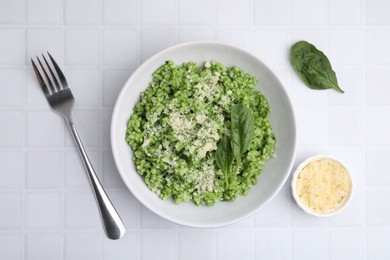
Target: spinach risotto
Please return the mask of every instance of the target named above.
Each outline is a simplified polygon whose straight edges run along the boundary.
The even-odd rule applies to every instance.
[[[129,121],[125,139],[134,152],[133,161],[139,174],[143,176],[146,185],[162,199],[172,198],[177,203],[191,200],[196,204],[214,205],[218,201],[233,201],[240,195],[246,195],[254,184],[255,185],[266,160],[273,156],[275,145],[275,139],[269,119],[270,109],[266,97],[254,89],[258,82],[256,78],[237,67],[226,67],[217,62],[207,62],[200,68],[194,61],[178,65],[171,61],[167,62],[155,71],[147,89],[141,95],[140,100],[135,106]]]

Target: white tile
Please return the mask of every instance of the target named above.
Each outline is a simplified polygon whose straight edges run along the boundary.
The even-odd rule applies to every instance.
[[[99,58],[99,54],[98,49],[99,39],[97,30],[93,29],[67,29],[65,32],[65,63],[68,65],[97,65]]]
[[[94,233],[66,233],[65,238],[64,250],[65,260],[77,260],[96,259],[100,259],[101,252],[101,248],[100,241],[98,234]]]
[[[0,229],[6,230],[11,229],[17,229],[21,228],[22,214],[23,211],[22,206],[22,198],[21,194],[17,193],[2,193],[0,197]]]
[[[107,110],[102,112],[102,131],[103,147],[107,149],[111,149],[111,142],[110,138],[111,130],[111,126],[112,110]]]
[[[15,260],[21,260],[22,258],[23,246],[23,237],[21,234],[11,233],[0,233],[0,245],[2,246],[0,252],[0,259]]]
[[[74,191],[66,193],[65,200],[65,227],[69,229],[91,229],[100,227],[100,221],[98,209],[94,198],[91,190],[84,192],[78,192]]]
[[[26,55],[25,59],[28,66],[32,65],[31,64],[30,58],[36,57],[36,56],[49,51],[52,56],[56,59],[57,63],[61,64],[62,58],[63,43],[62,38],[62,33],[60,29],[55,29],[44,28],[40,29],[27,29],[26,38]]]
[[[364,195],[365,191],[361,188],[355,188],[353,192],[352,198],[347,207],[341,212],[334,216],[329,219],[329,226],[334,227],[347,228],[345,227],[356,228],[363,227],[365,224],[365,208],[361,205],[364,200]]]
[[[289,45],[289,35],[288,31],[284,30],[257,30],[254,34],[254,53],[264,62],[268,65],[287,67],[290,67],[289,60],[289,50],[285,47]]]
[[[21,70],[0,70],[0,107],[17,107],[21,105],[22,99],[22,74]]]
[[[302,147],[298,146],[296,150],[296,155],[293,169],[294,169],[301,163],[309,157],[310,157],[317,154],[323,154],[325,150],[323,147],[319,146],[306,147]],[[293,203],[295,207],[295,202],[293,202]]]
[[[200,230],[198,231],[187,231],[180,233],[179,238],[180,239],[179,244],[179,258],[189,260],[196,260],[200,259],[205,260],[211,260],[215,259],[216,255],[216,236],[215,231],[211,230]]]
[[[326,104],[327,92],[331,92],[335,90],[315,90],[311,89],[301,80],[297,74],[293,70],[291,80],[291,89],[292,95],[291,93],[292,103],[297,107],[305,107],[320,108],[325,107]]]
[[[244,229],[253,228],[254,222],[254,217],[252,216],[245,218],[244,219],[237,222],[229,225],[229,229]]]
[[[26,153],[26,186],[29,188],[52,188],[59,187],[61,182],[61,155],[59,152],[49,151],[31,151]]]
[[[130,76],[131,76],[132,72],[131,70],[105,70],[103,74],[103,105],[108,107],[112,107],[114,106],[120,91]]]
[[[60,116],[56,114],[51,111],[31,111],[27,113],[27,123],[26,127],[27,139],[27,146],[46,146],[57,147],[63,143],[63,129],[64,125],[63,120]]]
[[[388,241],[390,241],[390,230],[388,229],[377,229],[373,230],[368,230],[367,233],[367,259],[384,260],[386,260],[390,258],[390,249]]]
[[[331,106],[351,106],[362,105],[364,101],[364,97],[363,90],[364,86],[362,78],[363,73],[361,68],[337,68],[336,73],[339,85],[344,91],[345,93],[341,94],[340,92],[336,91],[327,91],[328,97],[328,104]],[[367,89],[366,94],[367,96]]]
[[[238,25],[248,25],[251,21],[250,11],[251,9],[251,0],[217,0],[217,21],[219,24]]]
[[[217,258],[215,258],[219,260],[242,259],[251,259],[253,256],[253,247],[251,230],[221,230],[217,232]]]
[[[298,0],[293,2],[292,3],[292,21],[294,25],[323,25],[325,21],[325,0]]]
[[[101,88],[99,82],[100,76],[98,70],[84,70],[78,69],[76,70],[67,70],[65,74],[67,79],[67,81],[71,88],[75,100],[74,109],[89,107],[95,108],[99,108]]]
[[[175,0],[158,1],[160,0],[142,0],[141,3],[141,21],[143,25],[173,25],[174,23],[175,11],[174,13]]]
[[[384,148],[376,148],[366,149],[366,159],[365,176],[366,184],[370,186],[390,186],[390,175],[388,174],[390,171],[390,164],[388,163],[390,156],[390,147]]]
[[[179,24],[188,26],[189,25],[193,26],[200,25],[212,25],[214,21],[214,17],[215,10],[213,1],[205,0],[192,1],[190,0],[183,0],[179,2],[179,7],[178,11],[179,17]]]
[[[62,14],[62,5],[60,0],[28,0],[27,3],[27,9],[26,7],[27,15],[27,22],[34,24],[58,24],[61,22]]]
[[[62,238],[61,234],[55,233],[33,233],[31,234],[27,234],[26,239],[26,260],[34,260],[38,259],[43,260],[62,259]]]
[[[142,30],[141,35],[141,57],[142,61],[144,61],[149,58],[153,55],[162,50],[171,46],[175,43],[175,34],[173,30],[159,29],[161,30]]]
[[[196,41],[205,41],[212,40],[214,39],[214,35],[213,31],[209,30],[199,30],[201,29],[193,30],[183,29],[178,32],[178,42],[183,42]]]
[[[16,65],[20,65],[22,62],[23,43],[22,40],[22,31],[19,29],[10,29],[0,28],[0,57],[1,57],[0,61],[0,65],[5,65],[9,66]]]
[[[325,51],[326,44],[325,39],[325,31],[323,28],[319,27],[318,29],[292,29],[291,32],[291,45],[296,42],[303,40],[307,41],[313,44],[319,49],[323,51]]]
[[[362,60],[362,45],[363,35],[361,30],[349,29],[332,29],[328,31],[328,50],[326,54],[334,68],[338,66],[357,66],[361,64]],[[353,44],[350,43],[353,42]]]
[[[122,25],[134,25],[137,21],[137,0],[103,0],[103,23],[107,25],[114,25],[118,24]]]
[[[61,198],[59,192],[54,192],[52,193],[28,193],[26,196],[26,220],[25,218],[27,228],[36,229],[59,229],[61,224]]]
[[[285,185],[282,190],[278,194],[278,195],[271,200],[268,204],[258,211],[255,215],[255,226],[264,228],[273,227],[287,227],[290,225],[291,217],[291,206],[292,202],[291,197],[291,190],[289,185]]]
[[[359,25],[361,22],[361,1],[351,0],[328,0],[328,19],[330,24],[335,25]]]
[[[22,117],[21,112],[7,111],[0,111],[0,122],[4,122],[0,128],[0,146],[3,147],[17,147],[21,145],[22,135]]]
[[[177,249],[178,240],[176,232],[170,231],[149,231],[141,233],[141,259],[151,259],[168,260],[172,260],[177,259],[177,255],[178,247]]]
[[[366,110],[366,123],[365,121],[366,129],[366,145],[371,146],[390,146],[390,138],[386,138],[390,130],[390,125],[388,121],[382,116],[390,114],[390,108],[386,107],[377,108],[373,107],[368,107]]]
[[[323,260],[328,259],[328,254],[329,250],[327,230],[323,229],[324,230],[294,230],[292,234],[292,260],[310,259]]]
[[[17,24],[22,22],[23,20],[24,8],[24,1],[22,0],[0,0],[0,4],[3,8],[0,8],[0,23],[5,24]]]
[[[390,2],[385,0],[367,0],[365,1],[366,13],[366,23],[370,25],[390,25],[390,18],[388,14],[388,10],[390,10]]]
[[[386,50],[390,44],[390,30],[386,29],[367,29],[366,32],[365,56],[366,65],[377,66],[386,66],[390,65],[390,52]]]
[[[99,132],[100,118],[99,112],[95,110],[75,110],[73,113],[73,120],[76,127],[79,135],[85,147],[98,147],[100,143],[100,136]],[[72,147],[75,145],[73,140],[68,130],[65,136],[66,140],[66,145]]]
[[[69,187],[90,189],[90,184],[80,157],[77,151],[75,150],[70,152],[66,152],[64,156],[64,164],[65,186]],[[92,164],[95,171],[99,177],[101,176],[100,157],[99,153],[95,151],[88,151],[88,156]]]
[[[286,25],[288,21],[288,0],[276,0],[272,1],[262,0],[258,0],[254,2],[254,21],[256,25]]]
[[[139,245],[140,245],[138,233],[131,231],[127,230],[125,236],[118,240],[103,239],[103,260],[111,260],[113,259],[118,260],[122,260],[139,259]]]
[[[365,83],[366,89],[365,87],[366,103],[368,105],[374,106],[376,105],[381,106],[379,105],[390,106],[390,99],[388,98],[390,95],[390,89],[387,87],[390,83],[390,78],[388,77],[390,70],[388,69],[381,69],[377,68],[375,69],[366,69],[366,76]]]
[[[147,207],[142,206],[141,209],[141,228],[146,229],[175,229],[176,225],[169,221],[164,219],[161,217],[155,214],[146,208]]]
[[[384,203],[386,199],[390,197],[390,188],[381,188],[373,189],[375,188],[370,188],[366,190],[366,215],[367,225],[371,227],[390,227],[390,206],[388,203]]]
[[[268,230],[261,230],[255,231],[254,245],[255,249],[255,259],[280,259],[278,260],[290,259],[291,249],[291,233],[287,230],[276,230],[270,229]]]
[[[98,23],[99,19],[99,12],[100,10],[99,5],[99,1],[93,0],[64,0],[65,16],[65,24],[73,24],[77,25],[82,24],[94,24]]]
[[[133,30],[121,30],[105,30],[103,36],[103,61],[105,65],[116,66],[131,67],[131,68],[135,67],[138,63],[139,44],[138,43],[138,33]]]
[[[107,151],[103,152],[103,167],[102,165],[103,173],[103,182],[105,187],[112,188],[125,188],[122,178],[121,178],[117,169],[113,158],[112,151],[110,150],[111,151]]]
[[[295,200],[292,200],[293,205],[292,203],[291,209],[292,213],[291,226],[294,228],[300,228],[310,230],[325,228],[328,226],[328,221],[330,221],[326,218],[319,218],[312,215],[310,215],[304,211],[296,204]]]
[[[361,260],[365,259],[365,236],[364,231],[360,230],[332,230],[330,233],[330,258],[333,260],[343,260],[348,259]]]
[[[357,146],[363,144],[364,134],[363,127],[364,129],[363,118],[364,113],[362,110],[353,108],[335,108],[328,110],[328,145],[333,146]]]
[[[127,229],[136,229],[139,227],[140,219],[140,204],[136,198],[127,190],[109,190],[108,193],[109,196],[116,209],[120,215]]]
[[[2,151],[0,154],[0,162],[2,174],[1,172],[0,177],[0,188],[20,188],[22,184],[23,163],[22,154],[19,152],[6,151]]]
[[[306,146],[313,147],[317,146],[318,147],[325,146],[326,142],[327,131],[325,117],[326,119],[326,110],[322,109],[313,108],[309,109],[300,108],[296,108],[295,110],[297,130],[297,139],[298,146]]]
[[[218,30],[216,36],[216,40],[224,42],[244,49],[249,50],[251,49],[250,38],[251,40],[251,34],[249,30],[243,29],[224,29],[222,30]]]

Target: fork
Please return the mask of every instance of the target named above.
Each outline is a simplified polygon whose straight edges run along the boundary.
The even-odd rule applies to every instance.
[[[108,238],[115,240],[121,238],[125,233],[125,227],[120,217],[103,188],[95,172],[84,148],[72,119],[72,110],[74,102],[74,98],[64,75],[58,65],[48,51],[47,54],[49,59],[42,55],[46,68],[37,55],[36,58],[43,73],[44,78],[35,63],[33,59],[30,60],[37,79],[52,110],[62,116],[65,120],[78,149],[94,194],[99,210],[104,230]],[[48,61],[50,59],[51,66]]]

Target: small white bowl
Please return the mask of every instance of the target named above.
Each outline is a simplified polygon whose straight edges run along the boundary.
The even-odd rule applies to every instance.
[[[292,175],[291,182],[291,186],[292,194],[298,206],[302,209],[307,213],[313,215],[317,217],[329,217],[339,213],[348,205],[352,197],[353,191],[353,179],[351,174],[348,168],[342,163],[338,160],[330,156],[322,155],[317,155],[308,158],[299,164],[296,168]],[[299,197],[296,190],[296,183],[299,175],[305,166],[306,166],[310,163],[319,159],[331,159],[341,164],[346,170],[348,174],[351,181],[351,186],[350,191],[348,196],[339,207],[334,210],[330,212],[322,213],[316,212],[304,204]]]

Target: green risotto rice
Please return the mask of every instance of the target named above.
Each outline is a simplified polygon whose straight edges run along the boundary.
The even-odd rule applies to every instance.
[[[177,203],[193,200],[196,205],[202,204],[213,205],[218,201],[234,201],[238,195],[246,195],[252,186],[255,185],[266,160],[273,155],[275,147],[275,139],[269,119],[270,109],[266,98],[254,88],[258,82],[256,78],[237,67],[228,68],[217,62],[206,62],[203,67],[198,67],[195,62],[184,63],[180,66],[171,61],[167,62],[153,73],[153,78],[148,87],[141,95],[140,100],[136,105],[130,118],[126,135],[126,140],[134,152],[133,161],[139,174],[143,176],[148,187],[162,199],[172,198]],[[214,156],[220,138],[225,134],[229,135],[230,123],[230,110],[233,105],[240,103],[246,106],[253,112],[255,129],[251,143],[242,158],[242,162],[236,171],[236,180],[233,185],[226,187],[223,173],[218,167],[215,161]]]

